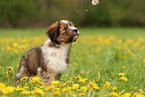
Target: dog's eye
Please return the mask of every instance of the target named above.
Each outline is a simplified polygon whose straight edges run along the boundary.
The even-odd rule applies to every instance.
[[[66,27],[62,30],[67,30],[67,27]]]

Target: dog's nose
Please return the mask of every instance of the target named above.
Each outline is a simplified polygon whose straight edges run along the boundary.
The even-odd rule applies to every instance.
[[[78,29],[77,29],[72,30],[76,33],[74,34],[78,34]]]

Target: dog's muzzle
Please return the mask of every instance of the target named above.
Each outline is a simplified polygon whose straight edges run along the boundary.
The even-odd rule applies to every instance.
[[[74,29],[73,32],[74,33],[73,42],[75,42],[78,38],[80,34],[78,29]]]

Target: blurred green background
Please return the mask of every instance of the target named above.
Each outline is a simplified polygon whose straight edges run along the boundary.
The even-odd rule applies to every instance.
[[[141,27],[145,26],[145,0],[100,0],[99,4],[95,6],[91,4],[91,0],[0,0],[0,27],[10,28],[14,28],[37,27],[47,27],[52,23],[58,20],[65,19],[72,21],[78,26],[81,27],[85,27],[89,26],[94,27],[98,26],[109,27],[122,26],[120,27],[137,26]]]

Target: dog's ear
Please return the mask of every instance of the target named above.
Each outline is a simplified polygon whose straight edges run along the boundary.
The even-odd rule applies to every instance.
[[[52,42],[56,44],[60,44],[58,40],[57,39],[58,35],[59,37],[60,31],[59,33],[60,29],[60,21],[57,21],[57,22],[51,25],[48,29],[46,33]]]

